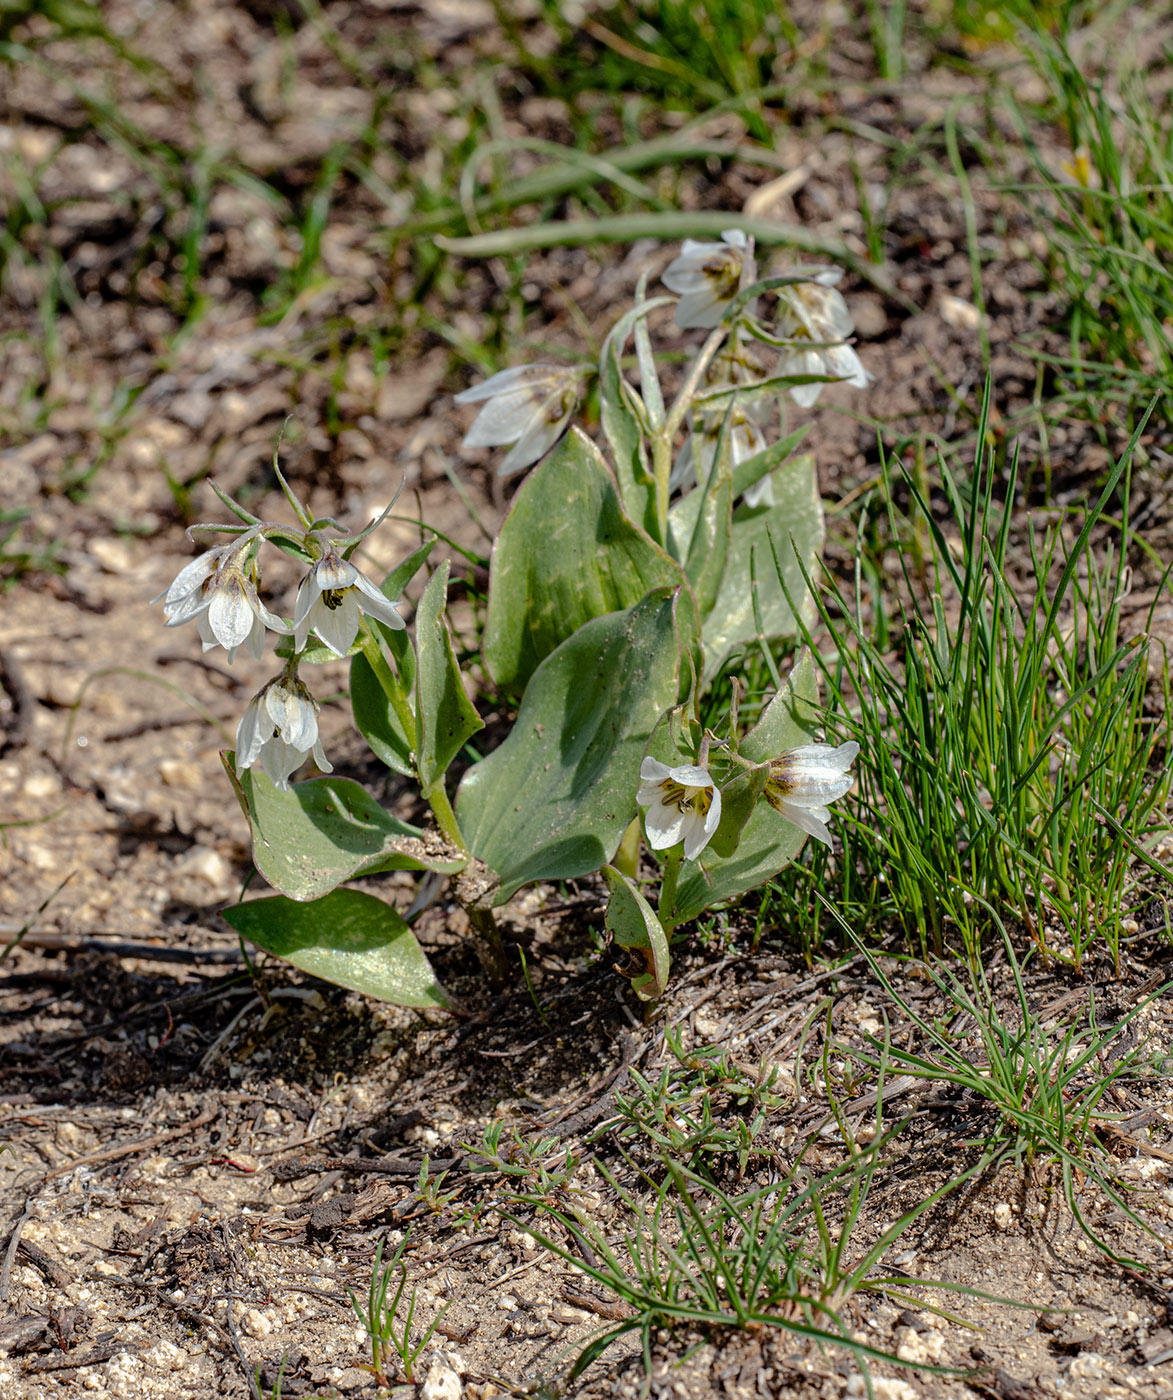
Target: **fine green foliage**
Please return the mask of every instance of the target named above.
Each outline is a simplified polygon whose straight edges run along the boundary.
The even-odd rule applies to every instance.
[[[999,924],[1002,946],[1013,980],[1012,1007],[1001,1010],[982,961],[970,959],[966,981],[946,966],[927,965],[924,970],[951,1008],[963,1013],[958,1030],[923,1015],[895,990],[881,963],[869,949],[862,949],[874,977],[896,1006],[903,1021],[919,1031],[920,1045],[914,1050],[868,1035],[874,1053],[850,1051],[858,1060],[877,1069],[889,1067],[927,1082],[950,1083],[969,1092],[989,1108],[992,1119],[982,1141],[984,1161],[990,1171],[1010,1161],[1041,1171],[1054,1167],[1070,1212],[1088,1236],[1109,1258],[1121,1258],[1090,1222],[1080,1199],[1085,1177],[1095,1182],[1106,1197],[1134,1223],[1159,1239],[1161,1234],[1133,1209],[1119,1183],[1114,1161],[1105,1141],[1122,1116],[1107,1109],[1114,1084],[1125,1077],[1136,1077],[1145,1059],[1144,1047],[1114,1046],[1130,1035],[1144,1007],[1168,989],[1163,988],[1106,1030],[1096,1026],[1094,995],[1090,1000],[1089,1023],[1049,1025],[1028,998],[1019,961],[1005,928]]]
[[[407,1006],[453,1010],[454,1003],[437,981],[425,955],[410,928],[392,907],[371,895],[340,888],[313,902],[295,901],[279,895],[233,905],[221,912],[228,923],[255,944],[309,973],[379,999]]]
[[[387,1265],[382,1264],[385,1240],[380,1240],[375,1252],[367,1298],[364,1307],[353,1290],[347,1289],[354,1313],[369,1335],[372,1359],[369,1368],[379,1387],[390,1383],[386,1373],[386,1364],[392,1353],[398,1357],[405,1382],[415,1384],[415,1365],[450,1305],[442,1306],[421,1336],[413,1341],[411,1332],[416,1310],[416,1289],[411,1288],[403,1318],[400,1313],[407,1287],[407,1271],[402,1259],[410,1237],[405,1234]],[[391,1283],[398,1268],[399,1280],[391,1297]]]
[[[1107,505],[1126,484],[1132,448],[1119,460],[1073,542],[1054,525],[1029,534],[1025,543],[1034,577],[1016,578],[1011,560],[1012,516],[994,497],[994,465],[980,452],[965,491],[942,462],[942,479],[961,532],[960,549],[950,542],[916,482],[908,482],[914,515],[928,540],[928,600],[907,605],[895,662],[880,649],[866,618],[862,570],[853,601],[830,579],[819,610],[830,644],[818,658],[842,727],[861,742],[860,794],[848,856],[862,869],[842,875],[861,891],[888,887],[881,906],[859,911],[871,920],[896,923],[918,949],[941,951],[952,929],[975,951],[988,924],[986,902],[1025,921],[1041,948],[1078,966],[1098,938],[1116,958],[1127,896],[1130,845],[1164,826],[1161,815],[1171,787],[1168,766],[1161,758],[1173,742],[1168,706],[1149,714],[1146,641],[1121,637],[1120,608],[1125,589],[1124,551],[1115,550],[1100,564],[1089,553],[1092,533],[1105,530]],[[924,595],[911,572],[906,583],[913,599]],[[890,528],[899,538],[902,525],[889,505]],[[1013,498],[1014,463],[1005,492]]]

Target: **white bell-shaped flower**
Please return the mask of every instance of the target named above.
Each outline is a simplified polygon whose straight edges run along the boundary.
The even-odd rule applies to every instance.
[[[459,404],[485,402],[461,444],[465,449],[513,445],[497,470],[503,478],[531,466],[547,453],[563,435],[578,404],[581,373],[578,369],[541,364],[506,369],[454,396]]]
[[[719,825],[721,813],[721,796],[706,767],[698,765],[682,765],[671,767],[649,756],[644,758],[640,770],[640,785],[637,795],[638,804],[647,808],[645,826],[648,843],[655,850],[667,849],[683,841],[685,859],[697,860]]]
[[[811,279],[784,288],[779,294],[779,316],[775,328],[776,334],[797,343],[782,350],[776,374],[833,375],[858,388],[866,388],[873,378],[862,364],[854,348],[843,342],[854,333],[854,324],[843,298],[835,286],[842,277],[841,269],[831,267],[795,268],[795,274]],[[804,407],[813,406],[823,387],[819,382],[792,386],[790,393],[795,402]]]
[[[262,654],[266,629],[285,635],[291,630],[286,622],[269,611],[260,599],[255,578],[255,566],[245,565],[244,560],[255,531],[251,531],[232,542],[210,549],[185,566],[161,597],[168,627],[180,626],[189,621],[196,620],[205,652],[219,645],[225,647],[230,663],[242,644],[259,660]]]
[[[310,753],[321,772],[333,771],[323,752],[319,737],[317,717],[320,706],[294,672],[288,672],[271,681],[251,700],[237,727],[235,764],[238,775],[257,762],[277,788],[286,790],[292,775]]]
[[[400,629],[407,626],[398,612],[399,602],[389,600],[375,584],[331,545],[327,545],[322,554],[299,585],[294,612],[293,627],[296,651],[302,650],[311,631],[340,658],[348,653],[358,633],[360,614],[366,614],[393,628]]]
[[[854,780],[848,770],[859,753],[859,744],[853,740],[836,747],[821,743],[800,746],[783,754],[769,764],[769,774],[764,791],[765,798],[778,813],[806,833],[830,847],[832,843],[827,825],[830,815],[828,804],[844,796],[852,787]]]
[[[722,243],[712,243],[684,240],[681,253],[665,270],[661,281],[679,296],[675,317],[678,327],[711,329],[718,325],[727,307],[739,292],[752,283],[756,276],[752,241],[740,229],[730,229],[721,233]]]

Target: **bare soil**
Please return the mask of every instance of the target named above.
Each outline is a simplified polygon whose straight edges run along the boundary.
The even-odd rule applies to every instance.
[[[158,68],[140,69],[95,39],[54,43],[7,75],[0,106],[0,149],[35,173],[46,222],[22,229],[0,317],[0,506],[30,508],[18,537],[34,556],[0,606],[0,940],[14,939],[0,993],[0,1393],[7,1399],[250,1395],[316,1395],[374,1395],[368,1348],[347,1293],[365,1294],[377,1240],[401,1241],[424,1326],[448,1305],[415,1375],[428,1397],[521,1394],[838,1397],[865,1393],[856,1359],[779,1329],[653,1333],[650,1372],[635,1333],[568,1384],[573,1358],[624,1310],[501,1214],[504,1184],[473,1151],[493,1122],[549,1143],[539,1159],[553,1173],[574,1153],[584,1160],[555,1190],[621,1233],[621,1207],[589,1156],[634,1185],[633,1144],[613,1125],[617,1103],[684,1053],[720,1045],[747,1074],[782,1086],[744,1161],[718,1152],[710,1166],[727,1185],[766,1184],[819,1125],[811,1169],[843,1160],[829,1093],[866,1137],[868,1087],[826,1083],[823,1035],[856,1046],[890,1014],[895,1039],[912,1034],[858,958],[839,970],[808,968],[780,928],[755,943],[735,914],[717,946],[681,946],[669,994],[647,1019],[602,943],[602,892],[591,882],[521,893],[503,921],[531,976],[497,997],[484,989],[457,910],[442,897],[417,926],[440,976],[471,1011],[465,1020],[378,1006],[275,964],[250,977],[217,909],[236,899],[251,870],[245,826],[217,760],[269,665],[200,654],[192,631],[166,632],[153,600],[192,555],[184,525],[218,515],[207,475],[269,517],[283,513],[269,463],[287,414],[282,462],[319,512],[369,520],[406,476],[405,509],[476,550],[487,547],[444,471],[454,462],[487,526],[499,519],[508,491],[458,452],[467,419],[449,397],[469,379],[435,325],[449,321],[469,340],[500,324],[504,267],[467,263],[422,290],[424,314],[402,314],[420,289],[409,249],[388,250],[387,231],[406,215],[356,178],[343,179],[322,233],[321,274],[274,320],[266,292],[301,253],[289,222],[241,182],[211,178],[198,311],[184,305],[183,209],[92,95],[105,93],[144,139],[254,171],[304,209],[325,152],[373,122],[384,178],[428,158],[438,129],[458,145],[463,76],[510,52],[487,3],[332,5],[327,26],[282,3],[112,4],[104,22]],[[908,1306],[861,1294],[843,1312],[853,1335],[910,1363],[873,1368],[877,1396],[1173,1396],[1173,1001],[1162,992],[1125,1035],[1145,1071],[1118,1082],[1111,1105],[1118,1179],[1155,1234],[1142,1233],[1089,1181],[1076,1182],[1081,1212],[1132,1268],[1098,1252],[1072,1218],[1052,1167],[1019,1163],[946,1199],[888,1251],[884,1268],[1019,1301],[1024,1309],[910,1284]],[[890,447],[973,431],[962,408],[981,370],[962,207],[924,170],[891,191],[887,253],[898,296],[846,283],[873,389],[825,391],[811,433],[829,506],[877,473],[876,422]],[[833,117],[907,136],[977,81],[936,69],[899,88],[869,83],[866,51],[843,39],[835,98],[795,95],[776,140],[799,180],[765,212],[864,244],[852,172],[881,179],[878,147],[857,145]],[[979,187],[997,430],[1039,456],[1034,350],[1065,345],[1035,228],[1009,196]],[[989,1109],[915,1081],[893,1096],[888,1122],[905,1118],[847,1251],[855,1258],[894,1220],[973,1162]],[[581,317],[601,336],[645,270],[661,271],[672,250],[641,245],[535,255],[510,325],[549,341],[576,344]],[[1030,967],[1029,998],[1055,1020],[1113,1025],[1173,977],[1156,901],[1141,918],[1121,972]],[[1045,441],[1054,500],[1079,500],[1126,429],[1052,420]],[[684,207],[740,208],[768,177],[759,167],[718,160],[682,167],[668,196]],[[571,110],[501,79],[504,133],[569,141]],[[334,764],[393,803],[405,799],[332,707],[323,734]],[[1164,442],[1146,438],[1146,524],[1159,537],[1169,517]],[[390,521],[371,542],[371,567],[391,566],[419,536],[411,523]],[[366,87],[340,58],[334,29],[354,51],[383,56],[383,86]],[[916,969],[890,967],[922,1014],[952,1015]],[[745,1104],[716,1091],[717,1126],[733,1131]],[[76,289],[45,321],[46,289],[56,275]],[[370,883],[406,906],[406,877]],[[737,140],[739,119],[720,117],[710,134]],[[990,972],[1012,1015],[1007,969]],[[549,41],[537,20],[523,20],[535,46]],[[319,690],[346,688],[340,665]]]

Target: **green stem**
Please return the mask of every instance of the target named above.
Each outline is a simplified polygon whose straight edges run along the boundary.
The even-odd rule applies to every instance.
[[[682,861],[682,850],[674,848],[665,855],[664,870],[657,911],[661,926],[666,937],[670,937],[676,925],[676,895],[680,868]]]
[[[396,714],[410,747],[414,753],[417,740],[416,721],[402,686],[387,660],[380,643],[364,623],[360,629],[359,637],[362,653],[373,671]]]
[[[476,949],[490,982],[498,990],[505,985],[507,966],[501,937],[491,908],[473,905],[465,908],[476,937]]]
[[[469,854],[447,792],[442,776],[430,791],[425,795],[435,818],[437,825],[449,844],[464,854]]]
[[[656,518],[659,531],[659,542],[666,547],[668,540],[667,525],[673,445],[675,437],[686,417],[693,399],[716,352],[728,334],[728,327],[720,326],[707,339],[693,363],[663,422],[651,437],[653,467],[656,496]]]

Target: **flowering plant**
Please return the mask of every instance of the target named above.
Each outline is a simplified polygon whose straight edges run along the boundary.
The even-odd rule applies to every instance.
[[[665,397],[648,322],[673,297],[649,297],[641,280],[634,304],[606,336],[596,372],[601,406],[601,444],[571,425],[587,374],[544,364],[505,370],[457,397],[481,405],[464,444],[507,447],[504,475],[532,466],[494,540],[481,657],[490,680],[518,709],[511,729],[498,746],[468,766],[454,791],[447,774],[483,722],[470,699],[445,618],[448,565],[435,568],[424,586],[410,627],[403,617],[403,594],[436,540],[428,539],[380,584],[368,577],[355,560],[366,537],[310,515],[277,470],[297,525],[261,521],[219,492],[236,519],[192,528],[231,536],[189,563],[162,597],[169,627],[196,620],[204,646],[258,655],[275,636],[281,670],[249,702],[225,765],[252,830],[255,866],[277,893],[233,906],[224,913],[241,933],[304,969],[403,1005],[451,1006],[404,916],[383,900],[347,887],[347,881],[395,869],[452,876],[489,976],[499,982],[507,973],[493,911],[524,885],[601,873],[609,891],[607,928],[634,955],[633,987],[644,999],[663,992],[675,927],[775,876],[811,835],[829,843],[828,804],[845,794],[857,746],[820,744],[814,668],[805,654],[743,733],[736,708],[713,718],[712,683],[748,649],[794,639],[824,535],[813,458],[795,454],[802,432],[786,433],[783,394],[808,402],[831,380],[867,381],[847,337],[852,325],[830,269],[803,269],[757,281],[752,242],[732,229],[719,244],[689,243],[663,275],[678,297],[674,319],[708,331],[673,398]],[[332,774],[318,731],[319,707],[301,674],[317,662],[350,657],[350,701],[356,726],[380,761],[415,782],[431,810],[432,826],[418,827],[393,817],[359,784]],[[290,618],[261,601],[261,550],[275,546],[306,565]],[[291,781],[311,756],[320,774]],[[758,303],[772,295],[774,316],[763,319]]]

